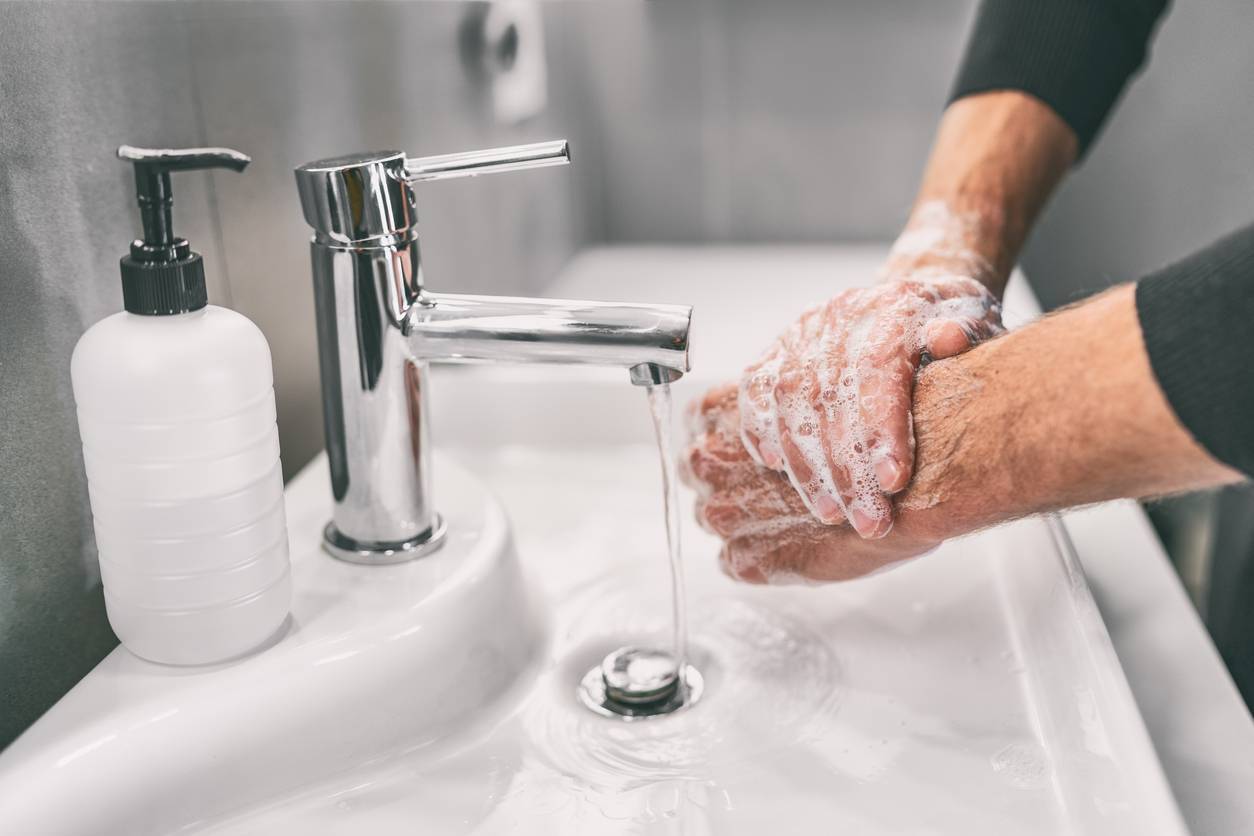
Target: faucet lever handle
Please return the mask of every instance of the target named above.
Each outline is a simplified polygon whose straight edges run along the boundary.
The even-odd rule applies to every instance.
[[[568,164],[570,160],[569,141],[562,139],[558,140],[475,151],[407,159],[404,168],[404,179],[410,183]]]
[[[547,142],[411,159],[395,150],[358,153],[306,163],[296,169],[295,173],[303,212],[307,221],[318,233],[341,243],[361,241],[394,235],[410,235],[416,222],[415,199],[412,186],[416,182],[565,164],[570,160],[569,144],[565,139]]]

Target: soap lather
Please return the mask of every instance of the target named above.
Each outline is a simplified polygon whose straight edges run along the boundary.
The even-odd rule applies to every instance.
[[[205,664],[226,660],[252,651],[276,634],[290,610],[291,582],[270,350],[260,330],[240,313],[208,304],[202,257],[173,232],[171,172],[221,168],[241,171],[250,158],[225,148],[149,149],[121,146],[117,156],[133,165],[143,232],[120,262],[124,310],[96,323],[79,339],[70,364],[108,619],[124,645],[141,658],[170,664]]]

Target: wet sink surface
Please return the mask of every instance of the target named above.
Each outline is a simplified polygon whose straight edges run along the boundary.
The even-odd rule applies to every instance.
[[[1076,658],[1105,634],[1075,620],[1073,593],[1040,521],[948,544],[937,553],[874,579],[825,588],[744,588],[724,578],[715,567],[716,543],[692,524],[685,525],[694,661],[706,676],[707,693],[692,710],[631,725],[592,714],[574,698],[578,680],[604,653],[625,642],[667,645],[670,627],[667,578],[654,449],[645,444],[613,448],[554,450],[523,446],[462,452],[462,460],[494,485],[514,520],[522,564],[549,617],[548,645],[531,671],[464,732],[421,751],[343,776],[205,828],[213,833],[607,833],[948,833],[1177,833],[1175,812],[1131,704],[1121,705],[1118,670]],[[1010,559],[1029,569],[1007,573]]]
[[[684,516],[693,657],[706,676],[706,694],[690,711],[632,725],[594,715],[574,697],[579,678],[607,651],[624,643],[668,645],[670,606],[656,449],[647,442],[650,421],[643,394],[609,371],[496,367],[435,374],[432,423],[439,447],[461,461],[477,480],[441,457],[436,468],[436,501],[450,520],[450,543],[426,560],[383,569],[341,565],[318,551],[316,537],[331,507],[324,461],[317,461],[287,487],[297,600],[291,629],[264,653],[214,671],[155,670],[119,649],[0,758],[0,821],[38,821],[46,832],[338,834],[945,833],[1183,833],[1181,823],[1083,576],[1041,521],[1028,521],[946,545],[934,554],[876,578],[825,588],[762,589],[736,586],[715,569],[716,543]],[[597,288],[698,304],[697,368],[675,388],[680,404],[736,371],[744,357],[809,301],[871,276],[883,252],[855,249],[791,259],[786,293],[757,298],[749,323],[733,314],[780,256],[739,250],[709,257],[660,252],[614,265],[588,258],[553,295],[613,298]],[[1007,311],[1032,309],[1020,281],[1008,291]],[[502,499],[511,527],[480,482]],[[705,285],[712,302],[691,297]]]

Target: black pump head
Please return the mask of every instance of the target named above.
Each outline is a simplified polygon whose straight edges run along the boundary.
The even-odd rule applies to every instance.
[[[124,305],[127,312],[149,315],[168,315],[198,310],[208,303],[201,255],[191,251],[187,240],[175,236],[172,227],[172,194],[169,172],[218,168],[241,171],[250,163],[250,157],[227,148],[146,149],[123,145],[117,151],[118,157],[133,164],[144,236],[132,242],[129,254],[121,259]]]

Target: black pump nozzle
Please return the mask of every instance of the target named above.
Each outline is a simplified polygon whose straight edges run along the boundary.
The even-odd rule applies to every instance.
[[[117,156],[133,164],[144,236],[132,242],[129,255],[122,258],[121,265],[125,309],[133,314],[164,315],[188,312],[203,308],[207,302],[202,259],[200,255],[191,251],[188,241],[174,236],[172,224],[172,194],[169,172],[221,168],[242,171],[252,160],[240,152],[225,148],[147,149],[124,145],[118,148]]]

